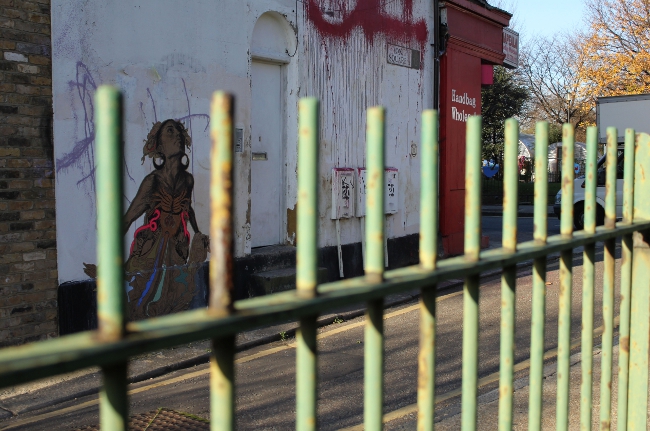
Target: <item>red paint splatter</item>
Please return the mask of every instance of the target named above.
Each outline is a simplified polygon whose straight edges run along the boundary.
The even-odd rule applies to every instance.
[[[384,34],[396,40],[407,42],[415,40],[422,46],[426,44],[428,33],[427,25],[424,19],[413,21],[412,13],[413,7],[413,0],[402,0],[402,18],[391,16],[383,11],[386,1],[378,0],[358,0],[354,9],[349,12],[345,7],[346,0],[338,1],[341,6],[335,11],[341,14],[341,19],[337,19],[335,24],[325,18],[324,13],[333,13],[327,9],[322,10],[319,4],[323,0],[308,0],[305,4],[308,18],[313,24],[322,37],[346,40],[355,28],[360,27],[368,41],[372,42],[377,34]]]
[[[158,226],[156,222],[160,217],[161,213],[159,209],[156,209],[153,214],[153,216],[150,220],[148,224],[142,226],[135,231],[134,235],[134,239],[132,242],[130,249],[130,256],[133,252],[133,250],[138,233],[149,228],[152,232],[156,232]]]
[[[189,215],[187,211],[183,211],[181,215],[181,220],[184,232],[184,234],[188,241],[188,243],[190,239],[190,235],[187,229],[187,222],[185,222],[189,219]]]

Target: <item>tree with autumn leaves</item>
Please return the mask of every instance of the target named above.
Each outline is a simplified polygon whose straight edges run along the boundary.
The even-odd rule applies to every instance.
[[[582,74],[588,86],[599,96],[637,94],[650,92],[650,0],[587,0],[588,14],[590,28],[586,34],[582,36],[582,47],[587,58]]]
[[[587,7],[587,29],[553,37],[528,39],[521,49],[520,67],[517,71],[531,95],[522,119],[524,130],[532,131],[537,120],[549,120],[554,135],[559,134],[561,124],[568,120],[575,126],[577,140],[583,140],[587,126],[595,124],[595,103],[597,97],[606,96],[650,93],[650,0],[584,0]]]

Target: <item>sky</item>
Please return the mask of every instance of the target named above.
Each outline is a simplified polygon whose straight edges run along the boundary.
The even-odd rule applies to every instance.
[[[557,33],[568,32],[576,28],[585,29],[584,18],[586,10],[584,4],[585,0],[521,0],[517,1],[511,0],[489,1],[490,4],[496,5],[500,3],[499,7],[513,13],[514,29],[519,32],[522,38],[526,39],[536,35],[550,37]]]

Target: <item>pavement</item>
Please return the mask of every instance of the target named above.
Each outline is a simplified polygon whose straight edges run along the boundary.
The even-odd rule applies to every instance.
[[[95,367],[18,386],[0,390],[0,428],[3,428],[2,421],[66,402],[98,393],[101,386],[101,371]],[[163,350],[132,358],[129,365],[129,383],[141,382],[176,371],[207,363],[209,359],[210,341],[203,341]],[[259,346],[293,337],[297,328],[297,322],[288,322],[238,334],[237,341],[237,351],[241,352]],[[365,314],[365,307],[361,304],[321,316],[318,320],[318,327],[326,326],[341,320],[347,321]],[[420,292],[389,296],[386,300],[386,308],[396,307],[416,300]],[[498,392],[491,395],[483,395],[479,401],[480,407],[479,418],[483,411],[493,412],[495,401],[498,405]],[[412,419],[409,423],[409,413],[402,418],[397,417],[388,429],[412,429]],[[453,411],[445,414],[440,426],[449,423],[449,427],[440,429],[459,429],[454,421],[459,420]],[[463,280],[450,280],[443,284],[439,285],[439,289],[452,289],[462,285]],[[525,405],[515,410],[515,415],[520,424],[523,417],[528,415]],[[499,269],[482,274],[486,277],[501,274]],[[527,377],[525,381],[519,380],[518,391],[525,390]],[[573,367],[579,367],[579,361],[572,357],[572,375],[575,371]],[[532,262],[521,262],[518,266],[522,268],[530,267]],[[558,254],[547,257],[549,262],[560,259]],[[547,377],[552,376],[552,368],[549,368]],[[580,396],[572,390],[572,396]]]

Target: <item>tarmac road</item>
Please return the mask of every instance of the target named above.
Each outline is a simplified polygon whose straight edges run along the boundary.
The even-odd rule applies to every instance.
[[[238,430],[295,430],[295,349],[293,338],[244,352],[237,356],[237,412]],[[321,328],[319,343],[319,429],[329,430],[357,426],[363,422],[363,317]],[[402,429],[413,429],[416,395],[419,312],[416,302],[385,311],[385,413],[400,411],[394,425]],[[461,385],[462,290],[457,288],[442,292],[438,308],[437,381],[437,420],[443,421],[460,413],[458,392]],[[129,386],[131,387],[130,410],[133,415],[165,407],[209,419],[208,366],[202,365]],[[500,309],[500,282],[498,277],[482,280],[480,304],[480,377],[487,379],[478,394],[484,394],[498,387]],[[23,415],[0,423],[2,429],[67,430],[98,423],[97,395],[92,395]],[[516,364],[528,360],[530,339],[531,283],[531,268],[522,268],[518,275],[517,306]],[[548,265],[546,351],[557,346],[558,262],[552,260]],[[574,274],[572,339],[580,338],[581,288],[582,272],[580,256],[574,259]],[[600,325],[601,288],[596,288],[595,328]],[[602,247],[597,259],[597,286],[602,286]],[[527,375],[527,368],[516,374],[515,379]],[[496,429],[496,424],[486,424],[487,429]],[[594,393],[598,392],[597,381],[594,386]],[[394,428],[389,422],[387,429]]]

